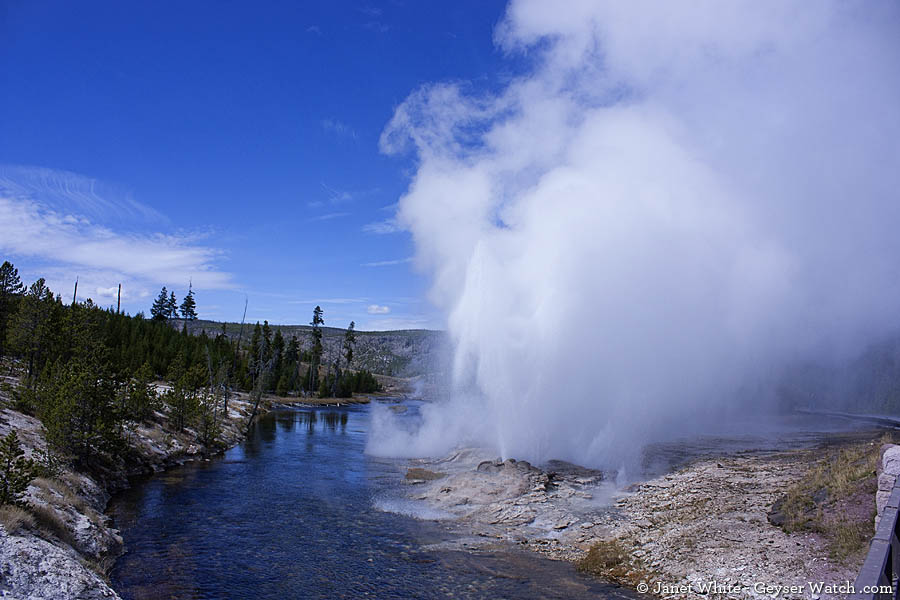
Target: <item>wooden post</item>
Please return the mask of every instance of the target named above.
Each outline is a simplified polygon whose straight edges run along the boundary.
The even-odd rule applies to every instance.
[[[121,283],[118,284],[117,306],[116,314],[120,314],[121,293]]]
[[[77,293],[78,281],[78,277],[76,277],[76,279],[74,287],[73,298],[72,305],[73,307],[76,303]]]

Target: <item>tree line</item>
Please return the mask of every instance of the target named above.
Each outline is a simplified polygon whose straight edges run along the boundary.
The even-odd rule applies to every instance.
[[[380,387],[371,372],[351,370],[355,340],[354,323],[347,329],[339,355],[325,365],[322,339],[323,311],[316,306],[307,348],[295,335],[286,341],[280,330],[274,332],[267,321],[254,326],[249,341],[228,338],[225,329],[212,337],[204,331],[191,336],[186,322],[198,318],[192,286],[178,309],[185,326],[174,328],[176,298],[165,287],[152,305],[149,320],[141,312],[133,316],[97,306],[90,300],[67,304],[40,279],[27,286],[22,283],[16,268],[7,260],[0,265],[0,356],[15,360],[21,369],[21,386],[11,392],[16,409],[41,419],[49,445],[77,468],[99,470],[124,449],[124,430],[136,423],[165,417],[175,429],[192,428],[201,443],[215,447],[230,394],[237,390],[251,393],[257,400],[264,393],[349,397],[355,392],[376,392]],[[170,385],[160,388],[155,383],[163,379]],[[11,445],[7,452],[11,458],[15,453]]]

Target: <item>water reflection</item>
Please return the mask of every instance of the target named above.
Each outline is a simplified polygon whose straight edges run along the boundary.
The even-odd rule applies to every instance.
[[[421,546],[448,539],[444,525],[373,510],[373,498],[395,490],[401,484],[403,463],[366,457],[363,452],[369,416],[368,407],[333,408],[278,411],[260,418],[245,443],[209,463],[188,464],[127,491],[112,500],[110,512],[124,537],[128,553],[119,559],[111,573],[112,584],[125,600],[243,598],[270,600],[289,598],[559,598],[626,598],[620,590],[577,575],[571,566],[528,554],[510,553],[475,554],[452,552],[422,552]]]
[[[295,415],[290,412],[280,412],[275,414],[274,419],[275,421],[283,432],[289,433],[293,431],[297,420]]]

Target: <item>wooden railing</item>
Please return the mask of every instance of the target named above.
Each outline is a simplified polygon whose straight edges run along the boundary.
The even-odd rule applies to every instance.
[[[900,539],[898,533],[900,506],[900,477],[892,489],[888,503],[884,508],[874,537],[865,560],[855,581],[854,593],[849,597],[853,600],[866,600],[898,598],[897,578],[900,573]]]

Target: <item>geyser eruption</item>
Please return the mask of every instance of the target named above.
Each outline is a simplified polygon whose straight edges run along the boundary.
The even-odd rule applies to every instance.
[[[530,67],[498,92],[479,93],[464,85],[441,83],[421,87],[399,106],[380,140],[385,153],[415,152],[419,160],[408,191],[400,200],[397,218],[415,237],[418,267],[433,274],[432,300],[445,310],[455,354],[451,400],[428,407],[421,429],[399,433],[386,415],[378,415],[371,451],[431,455],[461,443],[490,444],[505,456],[538,461],[556,457],[595,466],[618,466],[659,434],[713,421],[725,411],[768,405],[781,366],[804,357],[853,353],[875,334],[900,325],[900,6],[895,2],[569,2],[564,8],[537,0],[513,0],[494,35],[501,50],[529,61]]]

